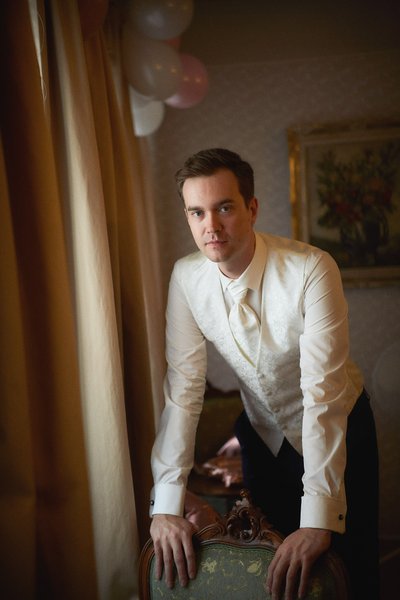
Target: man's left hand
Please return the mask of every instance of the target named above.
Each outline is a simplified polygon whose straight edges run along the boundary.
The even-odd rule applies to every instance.
[[[318,557],[324,552],[329,549],[331,541],[331,532],[323,529],[309,528],[301,528],[286,537],[277,550],[268,570],[266,586],[272,596],[272,600],[278,600],[282,597],[286,600],[292,600],[296,598],[303,598],[306,594],[308,580],[312,566]],[[285,595],[281,596],[284,587]]]

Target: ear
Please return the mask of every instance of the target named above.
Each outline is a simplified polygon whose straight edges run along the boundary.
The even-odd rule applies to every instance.
[[[259,205],[257,197],[253,197],[250,201],[248,205],[248,208],[251,214],[251,219],[252,225],[254,225],[256,221],[258,213],[258,209]]]

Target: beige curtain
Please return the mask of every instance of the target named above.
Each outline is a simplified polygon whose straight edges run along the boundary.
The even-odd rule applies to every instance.
[[[148,495],[151,484],[149,457],[159,400],[162,334],[146,326],[151,314],[145,300],[157,286],[156,261],[148,272],[143,267],[154,255],[143,256],[143,240],[152,236],[150,208],[143,203],[141,159],[132,132],[118,50],[119,15],[115,4],[102,29],[107,2],[50,0],[46,3],[17,0],[1,3],[1,47],[0,266],[0,461],[1,474],[0,567],[1,594],[6,598],[135,598],[138,551],[148,535]]]

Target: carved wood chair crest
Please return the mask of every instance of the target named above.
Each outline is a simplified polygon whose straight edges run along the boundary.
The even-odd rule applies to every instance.
[[[284,538],[280,533],[275,530],[261,510],[254,505],[248,490],[242,489],[240,492],[241,499],[237,500],[235,504],[227,514],[214,524],[211,524],[200,532],[202,540],[207,540],[216,537],[221,541],[225,540],[231,542],[235,540],[245,543],[251,544],[262,543],[267,544],[276,549]]]

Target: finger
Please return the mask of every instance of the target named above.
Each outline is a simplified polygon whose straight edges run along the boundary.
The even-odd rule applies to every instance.
[[[163,555],[164,567],[165,581],[168,588],[172,589],[174,585],[175,578],[174,567],[174,557],[169,546],[164,552]]]
[[[301,574],[299,586],[298,596],[300,599],[305,597],[307,591],[310,572],[311,570],[311,565],[304,565],[304,563],[301,572]]]
[[[274,576],[274,572],[279,560],[279,555],[280,554],[276,553],[268,568],[266,584],[267,590],[270,595],[271,593]]]
[[[286,575],[285,600],[292,600],[293,598],[297,598],[296,591],[298,587],[299,576],[299,572],[300,564],[293,562],[290,565]]]
[[[190,538],[184,540],[183,545],[186,559],[187,571],[188,575],[190,579],[194,579],[196,575],[196,557],[191,536]]]
[[[280,560],[277,564],[274,569],[272,579],[271,592],[273,600],[277,600],[281,597],[281,593],[284,585],[287,569],[287,565],[284,560]]]
[[[157,544],[154,544],[155,558],[155,575],[158,580],[160,580],[162,576],[163,568],[163,555],[161,547]]]
[[[174,555],[174,560],[177,571],[179,582],[182,587],[186,587],[188,580],[187,566],[185,556],[181,545],[175,548]]]

